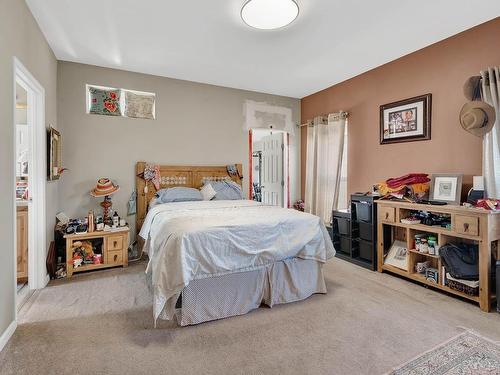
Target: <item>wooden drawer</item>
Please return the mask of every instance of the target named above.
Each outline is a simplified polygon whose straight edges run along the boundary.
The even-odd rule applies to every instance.
[[[106,260],[105,260],[107,264],[122,264],[123,262],[123,251],[121,250],[118,250],[114,251],[108,251],[106,254]]]
[[[455,215],[455,230],[457,233],[475,236],[479,236],[479,218],[474,216]]]
[[[381,221],[388,222],[395,222],[395,208],[393,207],[379,206],[378,209],[378,214]]]
[[[119,250],[123,249],[123,236],[121,235],[117,235],[115,236],[109,236],[107,240],[107,249],[108,251]]]

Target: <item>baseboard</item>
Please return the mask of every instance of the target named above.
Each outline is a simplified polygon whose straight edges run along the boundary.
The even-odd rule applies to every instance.
[[[15,331],[17,327],[17,323],[15,320],[11,322],[11,323],[3,333],[0,337],[0,352],[1,352]]]

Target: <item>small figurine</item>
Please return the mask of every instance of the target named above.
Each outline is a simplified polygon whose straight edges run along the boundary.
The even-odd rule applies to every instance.
[[[115,211],[112,218],[112,227],[114,228],[118,227],[119,223],[119,217],[117,212]]]

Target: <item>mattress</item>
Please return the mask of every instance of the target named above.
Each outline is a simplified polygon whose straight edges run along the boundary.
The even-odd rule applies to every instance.
[[[258,202],[241,200],[231,201],[176,202],[157,205],[149,211],[139,235],[146,240],[145,249],[149,256],[150,260],[146,271],[150,277],[154,298],[153,306],[154,318],[171,319],[175,316],[175,304],[181,293],[192,281],[219,276],[263,269],[277,262],[293,258],[307,259],[322,263],[334,256],[335,251],[325,227],[319,217],[294,210],[264,205]]]

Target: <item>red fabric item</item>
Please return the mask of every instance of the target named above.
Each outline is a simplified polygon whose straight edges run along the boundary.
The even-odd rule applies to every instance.
[[[476,203],[476,207],[483,208],[488,210],[492,210],[496,211],[500,210],[500,200],[496,199],[479,199]]]
[[[409,185],[419,183],[426,183],[430,181],[427,174],[421,173],[412,173],[403,176],[386,180],[387,186],[392,189],[394,189],[405,185]]]

